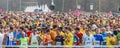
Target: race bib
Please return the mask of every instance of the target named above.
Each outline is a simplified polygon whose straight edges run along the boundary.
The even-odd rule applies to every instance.
[[[91,42],[90,41],[86,41],[86,45],[91,45]]]
[[[9,35],[10,42],[11,41],[13,40],[13,35]]]
[[[51,43],[49,41],[48,46],[51,46]]]
[[[21,42],[21,45],[26,46],[27,44],[27,42],[23,42],[22,44]]]
[[[37,42],[32,42],[33,45],[37,45]]]
[[[56,45],[61,45],[61,42],[56,42]]]
[[[95,41],[96,45],[100,45],[100,41]]]

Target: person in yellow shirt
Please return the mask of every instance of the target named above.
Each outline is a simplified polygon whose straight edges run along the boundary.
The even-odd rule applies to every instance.
[[[85,34],[86,31],[85,28],[81,27],[80,30],[81,33],[84,34]]]
[[[114,37],[112,32],[109,32],[108,35],[108,37],[106,37],[106,44],[107,46],[116,45],[116,38]]]
[[[95,30],[92,30],[91,33],[92,35],[96,34]]]
[[[44,31],[40,31],[40,29],[38,29],[38,33],[39,39],[38,37],[39,41],[38,39],[39,45],[43,45],[44,35]]]
[[[6,26],[6,21],[4,19],[2,22],[3,27],[4,26]]]
[[[73,35],[70,28],[68,27],[66,27],[65,32],[65,37],[66,35],[65,41],[65,45],[68,46],[72,46],[73,44]]]

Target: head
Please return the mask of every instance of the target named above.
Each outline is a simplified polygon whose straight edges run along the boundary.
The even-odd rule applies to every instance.
[[[102,29],[102,33],[105,33],[106,32],[106,28],[104,26]]]
[[[81,31],[80,30],[80,28],[76,27],[75,30],[77,32]]]
[[[113,35],[112,31],[111,33],[110,31],[108,34],[109,37],[112,37]]]
[[[22,32],[22,38],[26,37],[25,36],[25,32]]]
[[[99,34],[100,34],[101,31],[99,27],[97,30],[96,28],[96,33]]]
[[[13,32],[13,27],[10,27],[10,32]]]
[[[57,25],[53,25],[53,29],[57,29]]]

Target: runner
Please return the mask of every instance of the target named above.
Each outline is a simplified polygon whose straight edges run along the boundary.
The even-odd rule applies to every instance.
[[[0,29],[0,45],[3,45],[4,34]],[[0,48],[2,48],[1,46]]]
[[[108,37],[106,37],[106,44],[107,46],[116,45],[116,38],[114,37],[112,32],[109,32],[108,35]]]
[[[50,30],[48,29],[46,29],[46,31],[44,35],[44,41],[43,42],[45,46],[51,46],[53,41],[52,40],[50,34]]]
[[[106,33],[106,28],[102,27],[104,28],[101,29],[102,31],[101,35],[103,36],[103,40],[104,40],[102,44],[105,45],[106,45],[106,38],[108,35],[108,33]]]
[[[38,45],[38,35],[36,30],[35,29],[31,35],[31,44],[29,45],[35,46],[33,45]],[[32,48],[37,48],[35,47],[34,47]]]
[[[94,35],[95,41],[95,45],[102,45],[103,37],[100,33],[101,32],[99,28],[97,29],[96,30],[96,34]]]
[[[63,36],[62,37],[61,32],[58,28],[56,39],[55,37],[56,41],[56,45],[64,45],[64,40],[65,40]]]
[[[52,39],[53,40],[52,45],[56,45],[55,37],[57,36],[57,25],[53,25],[53,29],[51,30],[50,35]]]
[[[28,37],[25,37],[25,32],[22,32],[22,39],[21,37],[19,41],[21,46],[20,48],[29,48],[27,47],[28,43]]]
[[[116,37],[117,39],[117,44],[120,45],[120,30],[118,30],[118,33]]]
[[[81,45],[82,43],[82,39],[83,35],[80,31],[79,33],[80,29],[78,28],[79,27],[75,28],[75,32],[74,33],[76,36],[76,40],[74,40],[76,43],[76,45]]]
[[[83,38],[82,42],[83,40],[83,45],[87,46],[86,47],[86,48],[90,48],[92,45],[95,45],[95,40],[94,35],[93,37],[90,33],[90,30],[86,30],[86,34],[84,34],[82,38]]]
[[[65,45],[70,46],[74,45],[73,44],[73,35],[70,28],[69,27],[65,27],[65,37],[66,35],[65,40]]]

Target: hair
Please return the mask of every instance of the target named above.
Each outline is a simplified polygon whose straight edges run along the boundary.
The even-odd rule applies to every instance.
[[[76,27],[75,30],[80,30],[80,28],[78,27]]]
[[[57,31],[58,29],[58,31],[62,31],[63,28],[62,27],[58,27]]]
[[[13,30],[13,27],[10,27],[10,30]]]
[[[24,28],[22,27],[19,28],[22,30],[24,30]]]
[[[53,29],[57,28],[57,25],[53,25]]]

